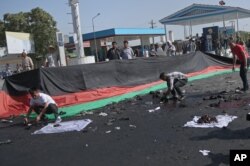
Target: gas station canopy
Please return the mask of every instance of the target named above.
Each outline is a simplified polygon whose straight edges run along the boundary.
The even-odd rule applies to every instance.
[[[210,23],[219,22],[238,19],[246,18],[250,17],[250,10],[244,9],[243,8],[226,6],[213,5],[193,4],[179,11],[175,12],[175,13],[160,20],[160,24],[161,23],[165,25],[180,25],[184,26],[189,25],[198,25]]]
[[[117,36],[127,36],[127,40],[130,36],[130,38],[138,36],[158,36],[166,34],[163,28],[157,28],[153,29],[149,28],[111,28],[113,29],[109,29],[95,32],[96,33],[91,33],[83,34],[83,40],[86,41],[94,40],[96,37],[96,39],[100,39],[112,37]]]

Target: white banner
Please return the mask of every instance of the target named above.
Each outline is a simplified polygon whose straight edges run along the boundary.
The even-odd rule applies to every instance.
[[[35,53],[34,41],[32,35],[28,33],[10,32],[5,31],[6,35],[7,44],[8,54],[21,54],[25,49],[27,52],[28,53]]]

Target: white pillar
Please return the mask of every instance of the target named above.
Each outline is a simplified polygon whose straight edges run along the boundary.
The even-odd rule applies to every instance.
[[[190,35],[189,33],[190,37],[192,37],[192,23],[190,19]]]
[[[168,39],[167,35],[167,31],[166,24],[164,24],[165,34],[165,38],[166,42]]]
[[[71,6],[72,18],[73,21],[74,33],[76,33],[77,37],[77,42],[76,44],[75,42],[77,51],[78,55],[78,58],[83,58],[85,56],[84,51],[83,44],[83,40],[81,30],[80,16],[79,9],[79,0],[69,0],[69,5]]]
[[[237,32],[239,32],[239,16],[237,11],[236,15],[237,23]]]
[[[66,66],[66,58],[65,53],[64,42],[63,33],[59,32],[56,33],[57,39],[57,41],[59,54],[60,60],[59,58],[60,62],[60,66]]]
[[[186,29],[186,25],[182,26],[184,27],[184,40],[185,40],[187,36],[186,32],[187,34]]]
[[[170,30],[169,33],[169,40],[172,42],[174,42],[174,35],[172,30]]]
[[[225,31],[225,18],[223,14],[223,27]]]

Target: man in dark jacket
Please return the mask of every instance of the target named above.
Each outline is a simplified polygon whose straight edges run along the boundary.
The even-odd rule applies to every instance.
[[[110,60],[113,60],[120,59],[120,54],[121,54],[119,49],[117,47],[117,43],[116,42],[112,42],[112,48],[110,49],[109,50],[107,54],[107,58]]]

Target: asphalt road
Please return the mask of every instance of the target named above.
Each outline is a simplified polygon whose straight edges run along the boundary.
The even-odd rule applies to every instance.
[[[8,166],[24,165],[27,166],[45,166],[80,166],[84,165],[89,166],[194,166],[218,166],[229,165],[229,149],[250,149],[250,122],[246,121],[246,115],[249,111],[250,93],[240,95],[234,94],[235,87],[242,86],[237,72],[235,73],[201,80],[190,83],[184,88],[187,94],[187,98],[178,104],[171,101],[161,105],[158,98],[152,99],[152,95],[147,95],[140,98],[129,100],[116,104],[107,106],[99,110],[95,110],[93,115],[84,115],[64,120],[81,119],[88,118],[94,121],[83,132],[72,132],[59,134],[39,135],[31,135],[31,133],[41,127],[36,127],[26,130],[20,125],[4,128],[0,128],[0,141],[9,139],[13,142],[10,144],[0,145],[0,159],[1,165]],[[207,129],[182,127],[186,122],[192,120],[193,116],[207,114],[212,116],[226,114],[238,116],[227,128],[213,128]],[[222,91],[230,91],[228,97],[232,99],[216,107],[209,107],[210,104],[218,103],[222,99],[203,100],[204,97],[216,96]],[[203,156],[198,150],[209,150],[212,152],[207,156]],[[161,109],[153,113],[149,113],[147,110],[161,106]],[[101,112],[105,112],[109,115],[105,117],[97,115]],[[20,121],[20,117],[13,121],[16,122]],[[9,124],[0,124],[1,127]],[[120,131],[115,128],[120,126]],[[108,135],[106,131],[112,131]],[[149,101],[153,101],[152,105]]]

